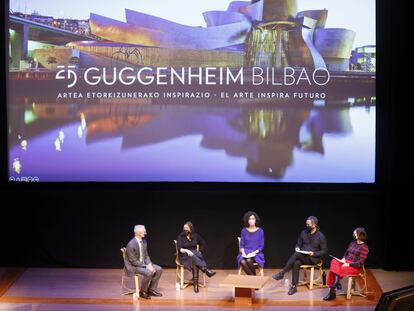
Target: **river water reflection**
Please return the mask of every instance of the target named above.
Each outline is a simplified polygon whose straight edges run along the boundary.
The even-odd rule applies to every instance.
[[[20,99],[15,98],[9,108],[9,168],[11,180],[29,177],[44,181],[217,181],[240,182],[375,182],[375,106],[331,105],[327,103],[323,106],[290,104],[278,105],[229,104],[223,105],[191,104],[166,104],[143,101],[130,101],[58,102],[51,100]]]

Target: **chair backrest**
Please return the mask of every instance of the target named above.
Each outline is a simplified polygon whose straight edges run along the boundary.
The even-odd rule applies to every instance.
[[[122,257],[125,262],[126,256],[126,249],[127,248],[123,247],[120,249],[122,256]]]
[[[183,265],[180,263],[179,256],[179,252],[177,242],[177,240],[173,240],[175,248],[175,252],[176,250],[175,254],[176,258],[175,256],[175,261],[176,265],[181,266]]]
[[[173,240],[175,248],[175,255],[178,256],[178,249],[177,240]]]
[[[126,270],[127,264],[126,265],[127,259],[126,249],[127,248],[124,247],[120,248],[120,249],[122,256],[124,266],[124,270]]]
[[[240,252],[240,248],[241,238],[239,237],[237,237],[238,243],[238,247]]]

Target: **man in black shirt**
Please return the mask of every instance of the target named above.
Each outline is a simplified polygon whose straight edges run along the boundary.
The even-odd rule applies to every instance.
[[[299,281],[300,265],[314,265],[319,263],[322,257],[326,255],[328,252],[326,239],[323,233],[319,231],[318,220],[315,216],[309,216],[306,221],[306,229],[301,232],[296,245],[295,251],[288,261],[284,268],[272,277],[276,280],[281,280],[284,276],[285,273],[292,269],[292,284],[287,294],[292,295],[297,292],[297,285]],[[305,254],[301,252],[306,252]]]

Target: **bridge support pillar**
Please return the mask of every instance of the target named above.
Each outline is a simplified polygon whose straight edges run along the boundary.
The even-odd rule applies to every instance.
[[[27,59],[28,49],[29,25],[16,25],[10,32],[9,39],[9,43],[10,55],[13,61],[8,65],[13,69],[19,69],[20,65],[20,61]]]

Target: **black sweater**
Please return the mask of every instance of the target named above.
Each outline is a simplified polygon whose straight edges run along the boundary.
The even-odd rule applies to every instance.
[[[328,252],[327,243],[326,239],[323,233],[318,230],[314,233],[312,234],[305,229],[306,230],[303,230],[299,236],[296,246],[302,250],[307,251],[311,251],[314,253],[314,257],[321,257],[325,256]]]

